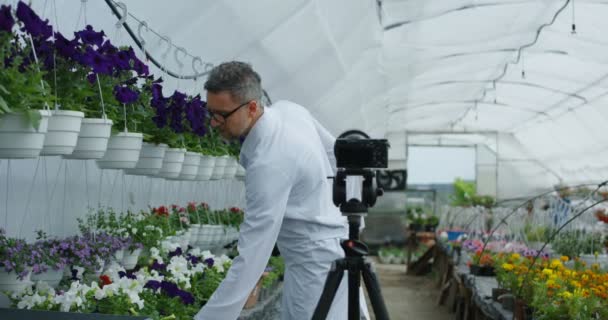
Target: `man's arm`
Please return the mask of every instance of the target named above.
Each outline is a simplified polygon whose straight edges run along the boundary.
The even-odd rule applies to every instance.
[[[279,169],[268,164],[254,165],[247,170],[246,185],[246,203],[245,220],[241,226],[238,244],[239,255],[234,259],[226,277],[207,303],[195,317],[196,320],[208,320],[223,319],[228,320],[237,319],[250,293],[257,283],[267,264],[280,230],[292,185],[290,178]]]

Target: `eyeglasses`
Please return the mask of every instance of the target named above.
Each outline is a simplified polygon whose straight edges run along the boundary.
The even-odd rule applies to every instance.
[[[240,105],[233,110],[229,112],[214,112],[207,108],[209,116],[219,123],[225,123],[229,117],[242,107],[246,105],[252,101],[248,101]]]

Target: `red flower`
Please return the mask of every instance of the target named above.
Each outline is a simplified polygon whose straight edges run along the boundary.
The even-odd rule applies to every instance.
[[[174,204],[172,204],[171,207],[174,211],[176,208],[178,208],[178,205]]]
[[[200,204],[202,208],[206,210],[209,209],[209,205],[207,203],[203,202],[200,203],[202,204]]]
[[[101,281],[101,285],[102,289],[105,285],[109,285],[113,283],[108,275],[102,275],[99,277]]]
[[[161,206],[157,208],[153,208],[153,213],[154,213],[159,216],[169,216],[169,212],[166,206]]]
[[[237,207],[231,207],[230,210],[232,213],[239,213],[242,211]]]
[[[192,202],[189,202],[187,208],[188,206],[188,211],[191,212],[195,212],[196,210],[196,203]]]
[[[185,208],[181,207],[181,209],[180,207],[178,212],[181,212],[179,213],[184,212],[185,212]]]

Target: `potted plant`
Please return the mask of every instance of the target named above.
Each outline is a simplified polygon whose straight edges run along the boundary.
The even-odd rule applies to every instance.
[[[24,240],[11,238],[7,237],[4,229],[0,228],[0,292],[5,291],[20,291],[24,288],[29,285],[30,272],[29,263],[31,256],[31,248]]]
[[[43,74],[31,60],[22,45],[23,40],[13,34],[14,20],[11,13],[11,7],[3,5],[0,8],[0,15],[2,20],[0,32],[0,158],[33,158],[38,157],[43,147],[50,114],[47,110],[39,110],[51,103],[53,99],[48,84],[43,84]]]
[[[470,264],[470,274],[478,276],[495,276],[494,267],[494,258],[491,253],[485,252],[482,254],[481,250],[475,251],[475,253]]]
[[[31,246],[31,254],[29,264],[32,268],[31,281],[35,282],[39,281],[46,282],[50,287],[55,288],[59,285],[64,273],[64,269],[67,263],[67,259],[58,254],[61,241],[57,239],[49,239],[45,233],[39,230],[37,233],[37,242]]]
[[[142,122],[140,127],[143,134],[143,146],[137,163],[134,169],[125,169],[125,173],[136,175],[145,175],[153,177],[157,176],[163,166],[163,162],[166,152],[170,145],[174,146],[179,144],[179,138],[171,129],[168,125],[165,111],[161,110],[167,102],[162,93],[162,79],[154,80],[149,79],[142,89],[140,102],[148,104],[142,106],[143,111],[142,118]]]
[[[426,219],[425,224],[425,231],[432,232],[434,232],[436,228],[439,224],[439,217],[433,214],[432,214]]]

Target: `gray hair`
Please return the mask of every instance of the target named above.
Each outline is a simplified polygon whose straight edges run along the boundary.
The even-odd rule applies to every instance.
[[[263,93],[261,85],[261,77],[252,68],[250,64],[237,61],[232,61],[223,63],[213,68],[210,72],[204,86],[207,91],[216,94],[224,91],[229,93],[233,100],[242,103],[252,100],[257,101],[261,106]]]

